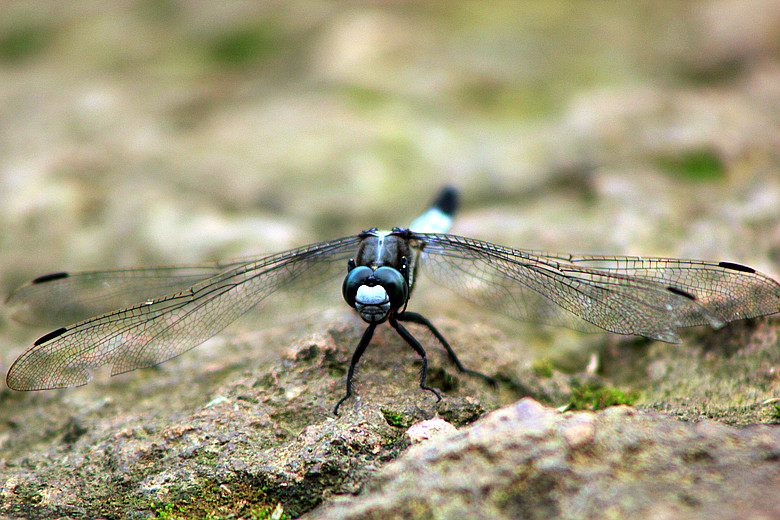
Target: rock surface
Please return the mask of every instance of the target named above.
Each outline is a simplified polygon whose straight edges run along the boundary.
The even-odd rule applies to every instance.
[[[302,0],[232,4],[148,0],[139,2],[4,2],[0,18],[0,287],[4,294],[44,272],[216,260],[274,252],[370,228],[408,225],[441,184],[457,183],[465,200],[453,232],[516,247],[584,253],[670,256],[733,261],[780,277],[780,3],[776,0],[623,3],[612,5],[560,1],[332,4]],[[466,365],[496,377],[498,390],[456,372],[432,338],[415,329],[431,358],[430,384],[444,393],[440,404],[418,387],[419,358],[384,326],[362,360],[356,394],[336,419],[330,411],[343,394],[345,370],[364,326],[342,303],[338,284],[303,299],[273,302],[196,349],[158,367],[110,378],[102,372],[83,388],[26,394],[0,389],[0,516],[12,518],[254,518],[270,512],[315,518],[778,518],[778,425],[780,421],[780,323],[776,317],[683,332],[683,345],[519,325],[464,304],[423,280],[410,305],[439,326]],[[3,309],[0,315],[0,372],[48,329],[24,329]],[[427,420],[442,420],[458,430],[412,444]]]
[[[491,519],[598,518],[774,518],[780,515],[780,498],[775,492],[780,473],[780,430],[765,426],[734,428],[711,421],[687,424],[654,412],[645,412],[620,405],[598,412],[559,413],[528,398],[496,411],[457,432],[411,447],[398,458],[381,469],[361,495],[319,509],[303,517],[332,520],[358,519],[459,518]]]

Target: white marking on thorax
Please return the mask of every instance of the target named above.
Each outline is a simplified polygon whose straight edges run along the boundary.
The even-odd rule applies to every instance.
[[[391,234],[391,231],[377,231],[377,244],[376,265],[382,265],[382,257],[384,246],[384,239]]]

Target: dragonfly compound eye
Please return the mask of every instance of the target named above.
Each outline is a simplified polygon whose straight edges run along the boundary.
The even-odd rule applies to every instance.
[[[347,275],[342,286],[342,293],[345,300],[351,307],[355,307],[355,300],[358,289],[363,285],[368,284],[368,279],[373,276],[374,271],[370,268],[366,266],[360,266],[352,269]]]
[[[393,308],[397,309],[403,306],[407,301],[409,292],[407,282],[400,272],[392,267],[382,266],[377,269],[373,273],[378,282],[386,291]]]

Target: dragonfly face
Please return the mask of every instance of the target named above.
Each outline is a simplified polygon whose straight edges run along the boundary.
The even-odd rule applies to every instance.
[[[406,306],[410,295],[413,279],[410,275],[410,263],[414,257],[409,241],[402,235],[403,231],[396,229],[390,232],[371,229],[360,234],[361,242],[354,258],[348,261],[348,273],[343,284],[342,291],[345,301],[358,312],[362,319],[368,323],[381,323]]]
[[[311,288],[341,278],[347,261],[347,274],[342,285],[342,295],[368,325],[353,354],[347,376],[346,393],[334,410],[352,394],[353,372],[379,324],[388,323],[422,358],[420,387],[440,395],[426,384],[427,359],[424,348],[401,323],[409,322],[426,327],[443,346],[458,370],[493,379],[464,368],[443,336],[425,317],[406,309],[419,271],[469,301],[520,320],[590,332],[602,330],[679,343],[678,329],[702,324],[718,327],[730,321],[780,313],[780,283],[742,264],[698,260],[554,253],[517,249],[446,233],[456,206],[456,191],[448,187],[441,192],[431,208],[407,229],[368,230],[359,234],[313,244],[271,255],[214,264],[63,273],[39,277],[11,294],[8,300],[25,322],[41,323],[65,316],[77,322],[42,336],[12,364],[5,381],[15,390],[36,390],[84,385],[90,380],[92,369],[111,364],[113,374],[156,365],[199,345],[251,309],[274,304],[275,293],[305,294]]]

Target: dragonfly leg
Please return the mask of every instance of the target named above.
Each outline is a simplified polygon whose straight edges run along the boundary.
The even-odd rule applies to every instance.
[[[421,344],[403,326],[399,323],[395,317],[391,316],[388,320],[390,324],[405,341],[419,354],[422,359],[422,365],[420,381],[420,387],[433,393],[437,398],[437,402],[441,400],[441,397],[438,391],[426,385],[427,373],[427,356],[425,351]]]
[[[398,320],[414,323],[425,326],[436,338],[444,347],[448,355],[459,371],[465,373],[481,377],[489,384],[494,387],[498,387],[495,379],[487,375],[475,370],[467,369],[461,362],[452,348],[443,336],[429,320],[420,314],[415,312],[406,311],[396,316]]]
[[[377,325],[376,323],[369,324],[353,354],[348,371],[346,383],[346,394],[343,398],[339,400],[334,409],[334,415],[338,416],[338,410],[341,404],[352,395],[352,382],[355,369],[361,357],[365,351],[372,338],[375,329]]]

